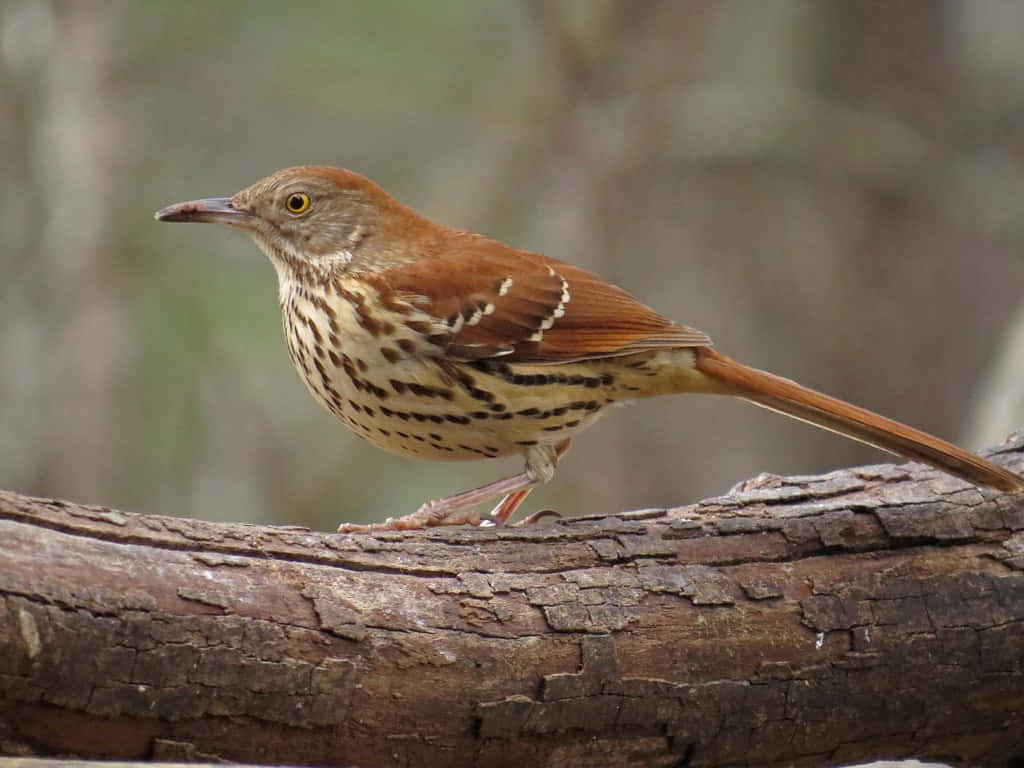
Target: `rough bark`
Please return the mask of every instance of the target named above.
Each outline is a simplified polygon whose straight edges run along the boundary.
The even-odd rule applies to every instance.
[[[522,529],[452,528],[400,534],[346,535],[140,515],[0,491],[0,752],[131,759],[176,759],[417,766],[816,765],[910,756],[1002,766],[1024,759],[1024,498],[984,492],[916,465],[879,465],[812,477],[760,476],[725,495],[685,507],[558,521]],[[1018,436],[1001,450],[1001,460],[1019,471],[1024,463],[1024,437]]]

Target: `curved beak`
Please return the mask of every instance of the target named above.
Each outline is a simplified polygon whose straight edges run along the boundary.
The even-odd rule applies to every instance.
[[[206,222],[221,223],[236,226],[245,226],[254,218],[250,213],[234,208],[230,198],[208,198],[177,203],[158,210],[154,215],[155,220],[170,222]]]

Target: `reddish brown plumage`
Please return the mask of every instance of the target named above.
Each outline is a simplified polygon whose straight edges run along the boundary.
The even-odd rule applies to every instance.
[[[474,521],[467,507],[494,496],[505,496],[495,515],[504,522],[534,484],[548,480],[572,436],[586,428],[612,402],[675,392],[727,393],[937,467],[976,484],[1011,491],[1021,490],[1024,481],[1004,469],[935,437],[719,355],[702,332],[673,323],[621,289],[571,265],[430,222],[395,201],[372,182],[342,169],[302,167],[283,170],[226,199],[192,201],[163,209],[156,217],[172,221],[222,221],[249,232],[277,268],[287,340],[294,363],[315,397],[357,433],[389,451],[432,458],[471,458],[523,453],[527,464],[524,473],[425,505],[419,512],[388,524],[397,528]],[[289,200],[309,199],[309,206],[294,211]]]
[[[407,297],[414,306],[454,327],[448,338],[448,352],[472,358],[499,356],[508,362],[567,362],[588,358],[621,356],[660,348],[704,345],[711,342],[703,333],[672,323],[624,291],[580,269],[536,254],[514,249],[483,238],[452,231],[437,254],[413,263],[394,267],[371,276],[370,283]]]
[[[696,369],[731,389],[730,393],[762,406],[841,434],[890,452],[930,464],[974,483],[1004,491],[1012,492],[1022,490],[1022,479],[1003,468],[945,441],[896,421],[802,386],[790,380],[748,367],[708,348],[701,348],[696,357]]]

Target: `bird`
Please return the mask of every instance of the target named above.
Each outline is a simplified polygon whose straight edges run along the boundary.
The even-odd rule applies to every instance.
[[[426,503],[408,515],[366,525],[342,523],[340,532],[418,529],[434,525],[505,524],[535,486],[550,481],[572,440],[616,404],[659,395],[695,393],[733,396],[941,470],[975,485],[1011,493],[1024,490],[1024,480],[1005,468],[922,431],[732,359],[717,351],[705,332],[669,320],[621,288],[571,264],[430,221],[403,205],[367,178],[343,168],[300,166],[282,169],[228,197],[205,198],[170,205],[154,213],[159,222],[216,222],[249,234],[275,268],[285,340],[292,362],[313,397],[351,430],[377,447],[402,456],[441,460],[481,459],[520,455],[525,462],[522,472]],[[473,509],[493,499],[501,499],[486,518]]]

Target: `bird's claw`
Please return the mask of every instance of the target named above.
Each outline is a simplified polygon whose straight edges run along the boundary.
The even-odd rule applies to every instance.
[[[341,523],[337,529],[337,533],[365,533],[388,532],[411,530],[420,530],[430,527],[456,525],[481,525],[481,519],[478,513],[467,510],[457,510],[450,512],[445,511],[443,507],[432,506],[434,502],[428,502],[415,512],[399,518],[388,518],[382,523],[359,524],[351,523]]]
[[[533,513],[522,520],[512,525],[512,527],[522,527],[535,524],[547,517],[563,518],[563,516],[558,511],[551,509],[543,509]]]

